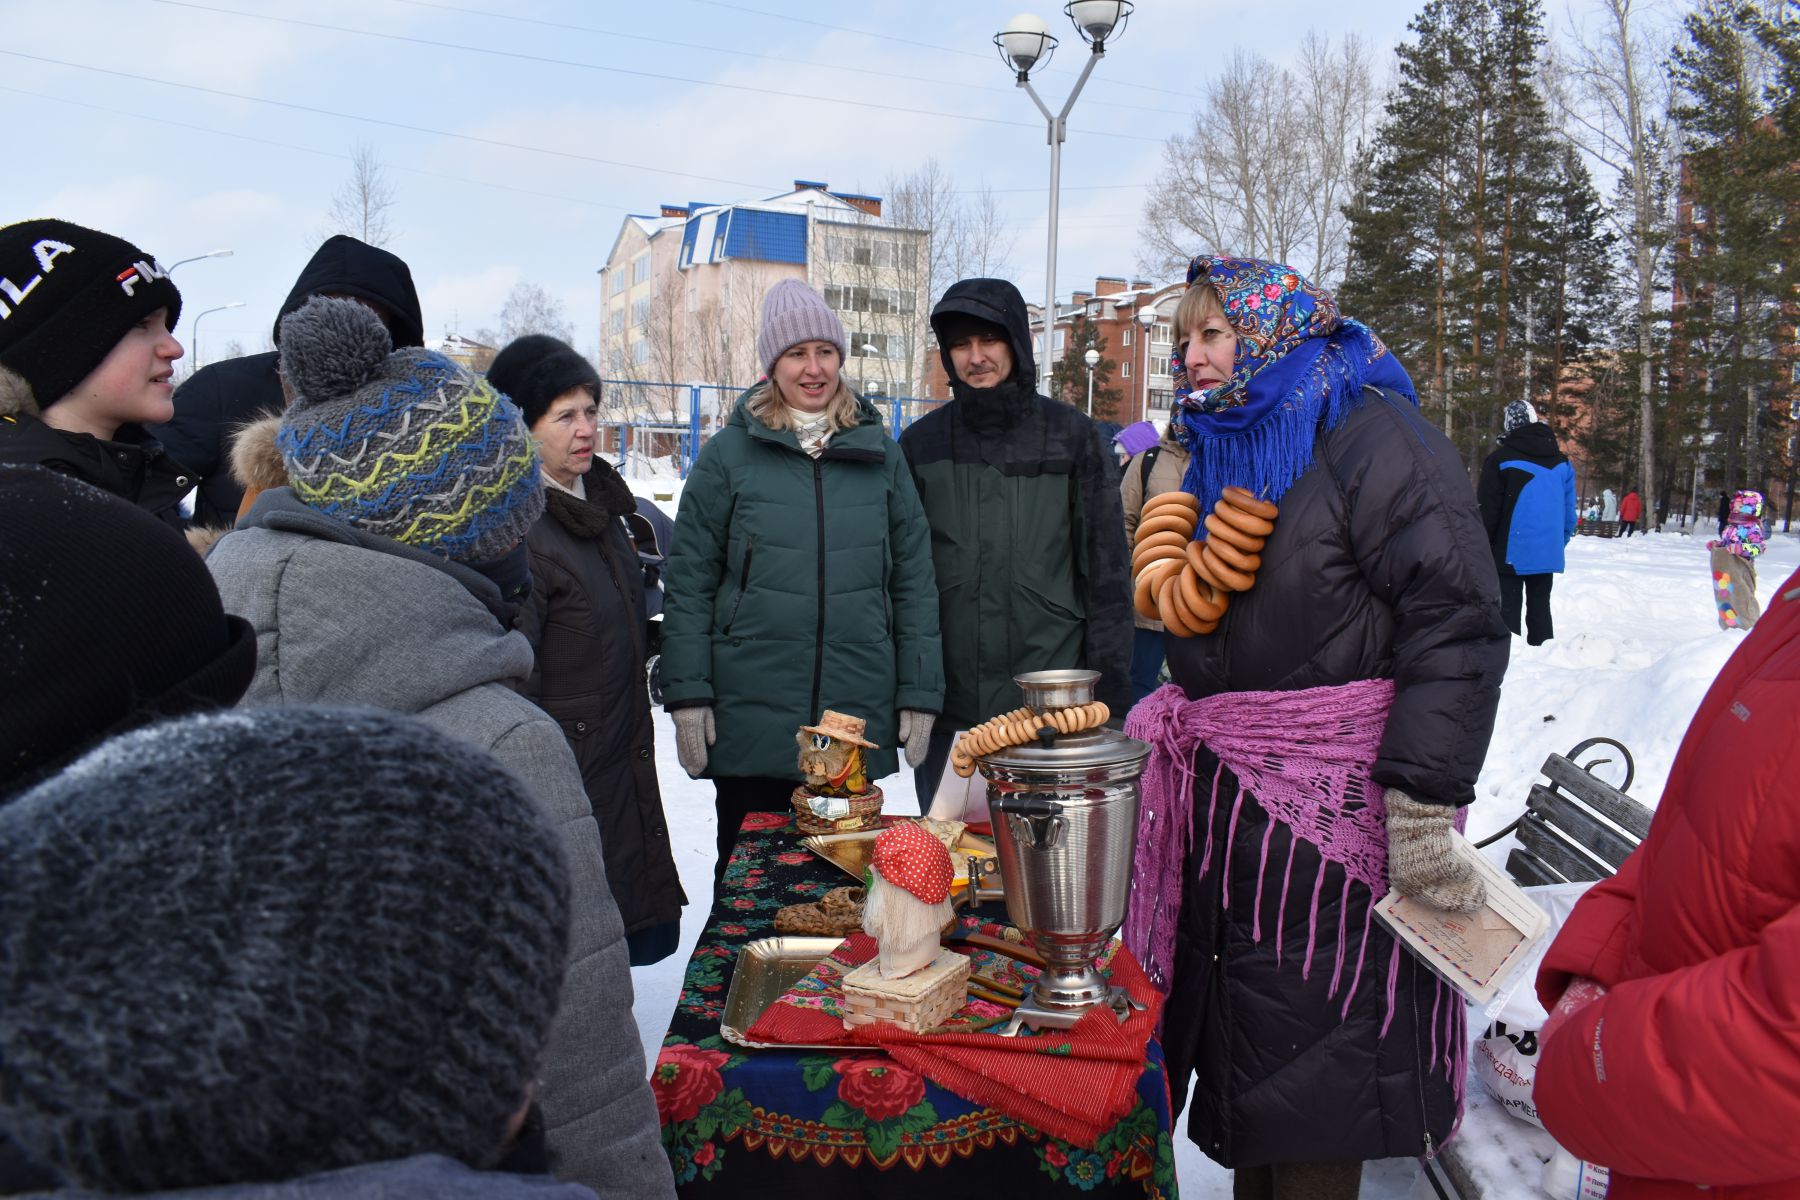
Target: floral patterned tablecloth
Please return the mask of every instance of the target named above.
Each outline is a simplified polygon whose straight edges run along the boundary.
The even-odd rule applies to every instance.
[[[662,1137],[682,1197],[919,1197],[1110,1196],[1170,1200],[1176,1196],[1169,1099],[1159,1044],[1152,1040],[1134,1106],[1090,1151],[1052,1137],[995,1110],[966,1101],[874,1051],[745,1050],[721,1039],[718,1026],[739,948],[770,933],[775,912],[850,881],[836,868],[801,848],[790,815],[758,812],[747,819],[686,974],[676,1012],[650,1080],[662,1123]]]

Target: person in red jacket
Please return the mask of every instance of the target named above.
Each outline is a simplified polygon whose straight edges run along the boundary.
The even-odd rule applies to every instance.
[[[1800,572],[1784,582],[1772,607],[1719,675],[1686,732],[1649,834],[1615,877],[1595,885],[1579,903],[1545,957],[1536,986],[1552,1016],[1542,1032],[1534,1098],[1545,1127],[1572,1153],[1613,1170],[1609,1200],[1693,1200],[1701,1187],[1709,1200],[1791,1200],[1800,1190],[1800,1015],[1800,762]]]
[[[1619,522],[1623,536],[1628,538],[1636,528],[1642,512],[1642,500],[1634,488],[1628,492],[1619,504]]]

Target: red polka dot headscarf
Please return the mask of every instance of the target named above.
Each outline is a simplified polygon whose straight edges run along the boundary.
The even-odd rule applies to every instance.
[[[875,839],[873,865],[885,881],[903,888],[925,904],[939,904],[947,898],[954,875],[954,870],[949,853],[940,841],[917,823],[904,822],[888,828]]]

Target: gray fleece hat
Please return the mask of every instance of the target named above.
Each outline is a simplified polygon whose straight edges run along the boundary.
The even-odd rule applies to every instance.
[[[568,938],[568,881],[557,838],[522,783],[488,754],[409,718],[365,709],[247,709],[151,725],[105,744],[0,809],[0,1125],[29,1160],[69,1187],[133,1194],[287,1179],[433,1152],[486,1168],[502,1154],[511,1117],[522,1107],[556,1008]]]

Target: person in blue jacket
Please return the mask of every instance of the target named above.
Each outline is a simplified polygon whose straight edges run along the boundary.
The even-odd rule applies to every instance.
[[[1574,473],[1549,426],[1541,422],[1529,402],[1520,398],[1508,404],[1503,413],[1504,433],[1485,461],[1477,492],[1500,580],[1503,618],[1514,635],[1520,634],[1522,599],[1527,643],[1534,646],[1553,638],[1550,600],[1553,576],[1565,568],[1564,548],[1577,527]]]

